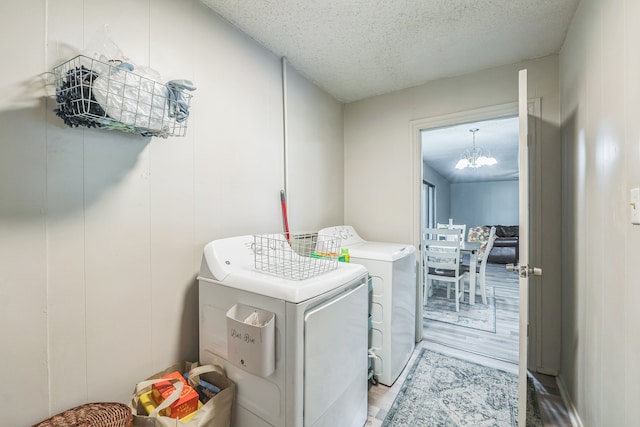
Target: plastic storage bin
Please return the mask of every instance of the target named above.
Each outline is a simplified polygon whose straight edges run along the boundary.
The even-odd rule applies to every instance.
[[[228,361],[250,373],[264,377],[271,375],[275,368],[275,313],[242,304],[236,304],[227,311],[227,345]],[[256,313],[258,325],[252,325],[245,321]]]

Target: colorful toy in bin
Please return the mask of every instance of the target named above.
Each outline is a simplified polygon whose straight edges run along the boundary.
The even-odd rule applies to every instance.
[[[324,252],[320,251],[312,252],[310,255],[311,258],[334,259],[337,258],[339,262],[350,262],[350,256],[348,248],[342,248],[340,254],[332,252]]]
[[[313,258],[334,259],[338,257],[338,253],[334,253],[317,251],[316,252],[312,252],[310,255],[311,258]]]

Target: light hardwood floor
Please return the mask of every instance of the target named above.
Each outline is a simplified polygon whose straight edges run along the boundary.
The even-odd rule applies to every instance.
[[[425,340],[464,350],[475,354],[484,355],[497,359],[516,364],[518,363],[519,311],[519,287],[517,274],[507,272],[503,264],[487,264],[486,281],[488,287],[493,287],[495,296],[495,332],[468,328],[442,322],[424,319],[423,323]],[[480,302],[480,298],[476,294],[476,301]],[[465,295],[465,301],[468,301],[468,295]]]
[[[424,340],[417,344],[412,356],[400,376],[390,388],[383,385],[369,386],[369,410],[367,426],[380,426],[394,401],[409,371],[421,349],[425,348],[465,360],[518,374],[518,288],[517,277],[506,272],[503,265],[490,263],[487,267],[487,284],[495,287],[496,307],[496,333],[488,332],[424,319]],[[545,426],[567,427],[572,425],[553,377],[540,374],[533,374],[536,379],[536,391],[542,419]]]

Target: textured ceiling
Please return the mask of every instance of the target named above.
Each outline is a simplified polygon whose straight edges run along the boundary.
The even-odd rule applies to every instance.
[[[569,24],[579,0],[280,0],[201,0],[209,7],[278,56],[284,56],[293,67],[339,100],[349,102],[422,84],[428,81],[472,72],[559,52]]]
[[[476,122],[422,131],[422,149],[424,162],[445,178],[451,183],[514,180],[518,180],[518,147],[519,125],[518,117],[512,117]],[[476,146],[496,158],[498,164],[491,166],[486,166],[474,169],[468,168],[461,170],[456,169],[455,165],[465,149],[471,148],[473,141],[473,135],[469,130],[474,128],[478,129],[475,136]]]

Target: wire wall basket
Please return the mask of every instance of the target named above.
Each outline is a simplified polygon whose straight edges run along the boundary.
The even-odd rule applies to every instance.
[[[192,95],[183,91],[185,87],[171,83],[187,81],[174,81],[164,84],[151,77],[152,73],[147,68],[138,68],[133,71],[133,65],[120,61],[106,62],[83,55],[79,55],[54,68],[57,108],[56,113],[68,126],[75,127],[79,126],[101,128],[124,131],[150,137],[186,136],[188,112]]]
[[[254,236],[254,266],[258,270],[284,278],[296,280],[304,280],[321,274],[336,269],[338,264],[341,240],[340,238],[314,235],[292,235],[288,240],[283,234],[263,234]]]

